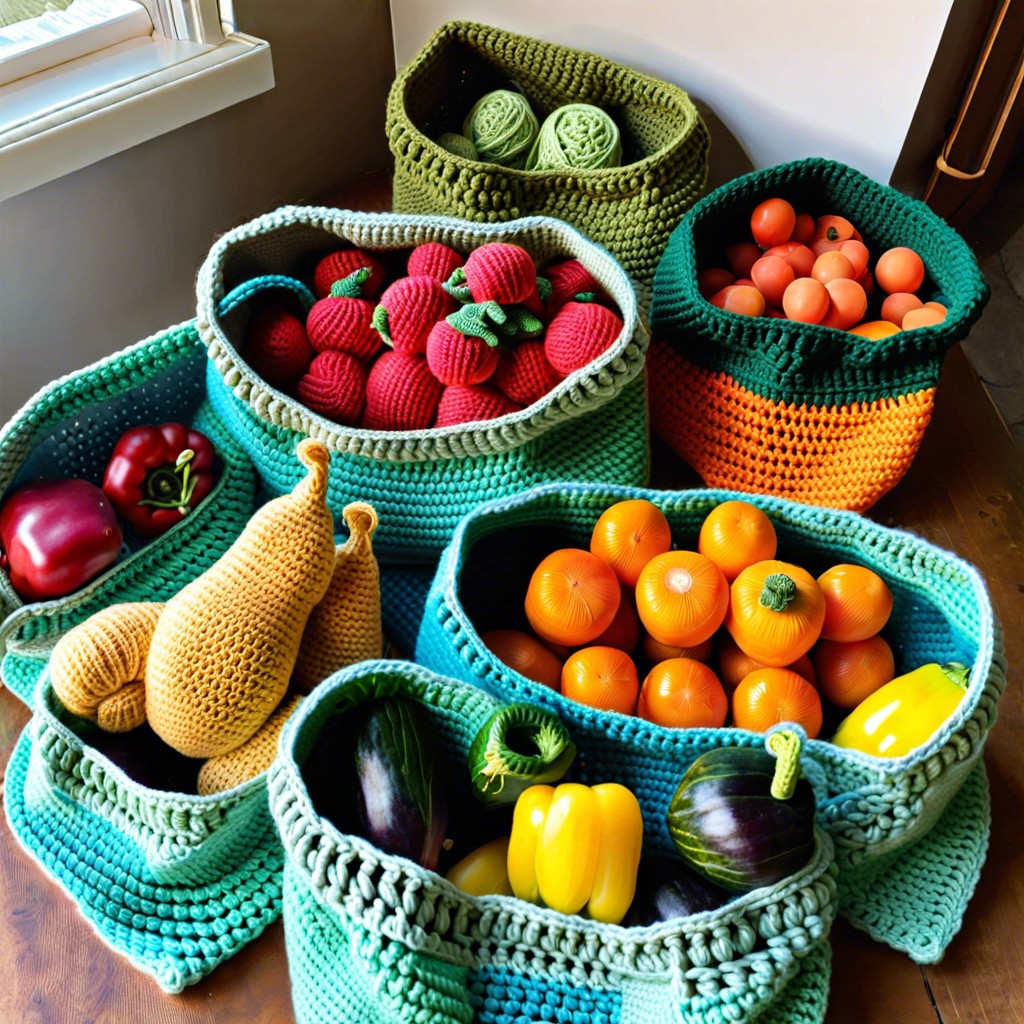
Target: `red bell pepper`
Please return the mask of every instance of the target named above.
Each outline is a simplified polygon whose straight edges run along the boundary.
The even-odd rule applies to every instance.
[[[16,593],[26,601],[36,601],[65,596],[78,589],[116,561],[122,542],[122,530],[112,505],[99,487],[83,479],[64,479],[33,482],[14,491],[0,508],[0,565],[8,574]]]
[[[116,444],[105,472],[103,490],[122,517],[140,537],[156,537],[178,522],[210,492],[214,483],[214,447],[206,436],[182,424],[165,423],[159,426],[140,426],[127,430]]]

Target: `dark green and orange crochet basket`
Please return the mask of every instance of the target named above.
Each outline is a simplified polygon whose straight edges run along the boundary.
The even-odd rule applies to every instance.
[[[784,497],[811,504],[864,512],[895,486],[909,469],[932,417],[942,365],[949,348],[966,335],[988,301],[988,287],[967,242],[924,204],[837,162],[815,158],[787,163],[741,176],[708,194],[691,208],[673,234],[656,274],[651,311],[652,346],[648,356],[652,430],[711,486]],[[840,213],[857,225],[874,257],[893,246],[907,246],[920,253],[928,273],[921,291],[941,300],[949,309],[943,323],[872,340],[830,328],[779,319],[741,316],[712,306],[698,291],[697,271],[720,262],[723,245],[749,236],[749,217],[758,202],[773,195],[786,198],[800,210]]]

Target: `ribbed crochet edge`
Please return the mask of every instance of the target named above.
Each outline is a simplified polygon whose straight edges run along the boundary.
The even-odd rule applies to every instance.
[[[566,482],[540,485],[520,494],[483,504],[461,520],[439,562],[426,614],[433,610],[448,643],[475,679],[514,690],[518,699],[534,700],[552,708],[566,721],[583,720],[625,736],[650,749],[670,749],[679,733],[630,716],[587,709],[501,665],[480,639],[459,598],[459,582],[468,551],[479,537],[507,524],[509,518],[548,502],[578,504],[593,508],[595,517],[612,502],[636,497],[649,500],[667,512],[700,509],[706,511],[725,500],[745,500],[763,509],[773,520],[801,530],[834,524],[849,537],[873,541],[908,564],[923,563],[931,572],[941,568],[969,588],[981,612],[978,653],[971,668],[971,681],[960,707],[926,745],[901,758],[878,758],[817,739],[807,740],[805,755],[823,768],[831,796],[818,804],[822,817],[836,841],[838,862],[852,864],[867,852],[884,849],[872,833],[889,808],[877,806],[867,826],[855,828],[847,817],[860,800],[872,804],[870,792],[881,789],[918,794],[935,789],[942,774],[979,756],[987,735],[997,719],[997,704],[1006,686],[1006,663],[1001,630],[983,577],[973,565],[911,533],[876,524],[856,513],[809,506],[784,499],[724,490],[666,491]],[[868,780],[863,791],[845,792],[837,788],[834,780],[846,768],[855,768]],[[908,816],[888,822],[887,838],[909,834],[916,821]],[[747,730],[730,728],[732,742],[754,744],[762,737]],[[933,805],[922,810],[922,823],[942,809]],[[417,643],[417,661],[428,663],[429,652]],[[686,730],[691,735],[716,735],[722,730]]]
[[[989,288],[967,243],[923,202],[882,185],[843,163],[816,157],[788,162],[738,177],[702,197],[689,209],[672,235],[655,276],[650,318],[652,333],[680,348],[692,361],[712,372],[727,372],[748,389],[774,401],[826,406],[891,397],[937,384],[942,360],[951,345],[965,336],[989,299]],[[698,235],[703,223],[745,204],[752,208],[756,201],[805,182],[835,187],[839,182],[855,191],[878,220],[857,225],[868,235],[883,227],[887,245],[914,245],[914,239],[900,236],[900,228],[910,220],[956,268],[933,281],[947,300],[948,312],[944,323],[899,333],[874,341],[816,325],[743,316],[713,307],[698,291]],[[832,380],[838,368],[855,382],[849,385]]]
[[[271,808],[288,860],[328,913],[343,915],[359,927],[447,963],[470,966],[484,949],[512,965],[521,957],[533,976],[549,976],[549,967],[537,953],[551,950],[553,978],[562,973],[553,963],[568,954],[574,963],[574,976],[583,971],[594,986],[608,986],[610,979],[668,974],[686,1000],[715,987],[707,953],[732,929],[750,929],[748,940],[768,939],[768,946],[722,962],[715,969],[729,975],[722,988],[732,996],[754,974],[758,990],[735,1000],[749,1013],[763,999],[769,976],[775,975],[772,997],[794,976],[795,964],[829,935],[836,892],[832,842],[825,832],[816,829],[815,854],[806,866],[782,882],[738,897],[721,909],[643,928],[626,928],[559,913],[506,896],[473,897],[408,860],[382,852],[362,837],[340,833],[331,822],[319,817],[310,801],[294,751],[308,751],[323,720],[347,704],[344,687],[363,678],[381,676],[411,696],[432,687],[466,711],[472,702],[490,707],[500,703],[471,687],[408,662],[376,661],[345,668],[324,682],[287,722],[267,781]],[[425,888],[439,894],[429,914],[419,915],[415,909]],[[374,893],[373,906],[359,914],[355,908]]]
[[[197,328],[224,383],[265,422],[321,440],[330,450],[376,459],[403,462],[469,457],[507,451],[539,436],[558,423],[600,408],[643,371],[649,338],[639,316],[636,291],[629,277],[611,255],[564,222],[545,217],[530,217],[499,224],[478,224],[453,218],[395,214],[374,214],[323,207],[286,206],[232,229],[214,244],[199,271],[197,281]],[[547,255],[562,254],[579,258],[615,303],[624,322],[622,333],[602,356],[567,377],[544,398],[523,410],[474,425],[416,431],[383,432],[343,426],[316,414],[258,377],[224,334],[217,307],[225,295],[224,264],[232,254],[265,235],[297,226],[312,228],[367,249],[407,248],[435,239],[465,251],[490,241],[515,241],[536,255],[536,243],[546,236],[556,242],[546,244]]]
[[[260,934],[280,916],[282,855],[272,828],[266,835],[267,841],[218,884],[190,887],[170,887],[152,883],[141,877],[122,879],[116,875],[119,866],[91,858],[87,861],[74,856],[70,860],[58,827],[44,836],[33,831],[24,796],[32,744],[28,726],[17,741],[4,777],[4,812],[9,828],[20,848],[37,864],[44,874],[68,896],[101,941],[143,973],[152,977],[163,991],[173,995],[198,982]],[[188,928],[188,915],[172,937],[133,931],[136,924],[151,920],[157,906],[202,906],[216,899],[250,904],[255,916],[242,919],[216,940],[182,937],[181,928]],[[120,911],[111,917],[100,909],[107,900],[120,901]],[[97,830],[105,830],[110,826],[102,819],[95,818]],[[174,915],[159,915],[162,922],[174,922]],[[131,847],[126,842],[123,857],[131,859]],[[84,830],[76,839],[82,843],[89,838]],[[78,808],[89,819],[94,817],[82,808]]]
[[[542,186],[556,178],[559,188],[576,191],[593,199],[606,199],[613,188],[616,197],[630,196],[655,183],[668,181],[675,167],[665,163],[667,157],[691,145],[691,135],[702,127],[700,116],[688,94],[682,89],[595,54],[525,36],[495,27],[469,21],[451,21],[437,28],[419,53],[400,70],[390,89],[386,109],[386,129],[394,156],[407,155],[420,161],[443,163],[465,171],[487,171],[499,178]],[[495,39],[510,48],[528,44],[549,55],[549,59],[586,57],[609,77],[630,82],[638,93],[645,94],[681,120],[679,136],[670,146],[621,167],[556,172],[510,168],[477,160],[469,160],[445,149],[418,129],[405,113],[405,95],[422,69],[436,59],[450,43],[470,39],[483,52],[498,56]],[[496,186],[499,190],[505,185],[499,180]]]

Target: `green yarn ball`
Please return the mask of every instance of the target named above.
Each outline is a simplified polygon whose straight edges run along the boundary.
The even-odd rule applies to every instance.
[[[539,132],[539,124],[527,99],[520,93],[501,89],[485,94],[473,106],[463,123],[463,134],[472,142],[481,160],[507,166],[520,166]]]
[[[600,108],[587,104],[567,104],[552,111],[542,124],[526,162],[526,170],[589,170],[621,166],[622,150],[619,129],[610,116]]]
[[[476,148],[471,140],[464,135],[452,132],[444,132],[437,141],[439,145],[450,153],[468,160],[477,160],[479,156]]]

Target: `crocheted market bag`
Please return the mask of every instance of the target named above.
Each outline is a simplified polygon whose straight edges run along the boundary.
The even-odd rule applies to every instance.
[[[338,734],[331,726],[352,707],[374,696],[402,694],[422,704],[436,733],[451,821],[457,812],[453,794],[468,787],[466,756],[471,740],[500,702],[480,691],[407,662],[379,661],[352,666],[325,680],[287,723],[268,780],[271,809],[285,849],[283,917],[294,1007],[298,1024],[344,1020],[349,1024],[429,1020],[434,1024],[578,1020],[704,1024],[723,1021],[821,1022],[831,973],[827,941],[835,895],[830,841],[821,831],[812,862],[777,885],[754,890],[716,910],[647,927],[612,926],[542,908],[508,896],[472,897],[406,858],[385,853],[361,836],[342,832],[322,810],[326,797],[313,798],[305,768]],[[691,748],[675,761],[623,734],[599,745],[586,740],[566,778],[588,784],[615,779],[635,791],[645,819],[644,849],[673,850],[664,821],[669,799],[696,750]],[[348,750],[336,748],[338,758],[352,757]]]
[[[68,630],[102,608],[120,602],[165,600],[215,562],[241,531],[255,509],[258,479],[244,450],[224,428],[205,400],[205,350],[192,321],[167,329],[43,387],[0,431],[0,495],[32,479],[80,477],[100,485],[111,453],[120,435],[130,427],[174,421],[190,424],[210,438],[218,456],[218,477],[212,492],[180,522],[156,538],[145,540],[126,530],[123,551],[112,567],[67,597],[25,603],[14,590],[6,573],[0,572],[0,649],[6,647],[0,669],[4,683],[27,704],[53,645]]]
[[[656,275],[651,310],[652,349],[650,363],[652,429],[711,486],[783,496],[807,503],[864,511],[894,487],[908,470],[931,418],[943,360],[950,346],[965,336],[981,314],[990,293],[973,254],[962,238],[924,204],[839,163],[817,158],[791,162],[742,176],[709,193],[692,208],[672,236]],[[928,274],[919,294],[940,299],[949,309],[943,323],[872,340],[834,329],[787,320],[743,316],[719,309],[701,296],[696,282],[699,269],[721,264],[724,244],[749,236],[749,217],[756,204],[770,196],[786,197],[800,209],[843,214],[857,226],[874,258],[893,246],[909,246],[922,257]]]
[[[643,368],[647,344],[631,282],[617,261],[567,224],[550,218],[534,217],[507,224],[477,224],[448,218],[365,213],[315,207],[285,207],[229,231],[215,243],[198,273],[198,328],[209,349],[208,392],[213,409],[252,460],[271,495],[289,492],[298,480],[294,449],[302,436],[318,437],[332,452],[328,501],[335,518],[350,500],[370,501],[381,519],[373,540],[381,561],[423,561],[438,557],[460,516],[480,502],[549,479],[605,479],[624,484],[645,484],[650,467]],[[321,256],[350,244],[376,253],[406,249],[434,240],[465,253],[489,241],[508,241],[522,246],[541,264],[562,255],[580,260],[617,306],[625,326],[605,353],[565,378],[542,399],[517,412],[473,424],[421,430],[385,431],[338,425],[265,382],[240,355],[252,306],[245,300],[250,283],[282,276],[301,283]]]
[[[393,203],[395,211],[449,215],[483,222],[506,221],[533,213],[564,219],[611,252],[648,293],[658,260],[682,215],[704,191],[710,134],[685,91],[596,55],[479,24],[455,21],[442,25],[394,81],[387,102],[386,129],[394,160]],[[481,96],[500,87],[525,93],[539,121],[563,104],[584,103],[602,108],[617,124],[624,144],[623,166],[575,171],[523,170],[459,156],[442,147],[437,140],[445,131],[461,132],[465,116]]]
[[[67,713],[54,695],[45,671],[38,682],[34,716],[25,728],[6,769],[3,804],[13,834],[25,851],[65,893],[106,944],[171,994],[197,982],[255,938],[281,914],[282,851],[268,810],[265,772],[234,789],[211,796],[187,795],[199,762],[171,759],[155,771],[157,741],[128,748],[124,739],[100,734],[94,725]],[[140,776],[157,778],[153,788],[137,780]]]
[[[781,556],[817,575],[835,563],[861,563],[881,575],[894,595],[894,607],[884,634],[894,652],[898,673],[932,662],[958,661],[970,667],[970,684],[955,714],[921,747],[901,758],[879,758],[837,747],[824,738],[807,740],[805,755],[820,770],[819,815],[836,845],[842,914],[875,938],[905,951],[921,963],[938,961],[959,925],[984,861],[989,831],[988,799],[981,754],[1005,685],[1006,666],[1000,629],[983,578],[972,565],[914,535],[876,524],[852,512],[813,507],[780,498],[720,490],[661,491],[571,483],[548,485],[479,507],[462,520],[441,560],[426,604],[416,648],[416,661],[440,673],[471,682],[502,699],[534,701],[554,709],[578,739],[600,743],[602,737],[628,732],[643,749],[691,750],[728,735],[733,743],[756,742],[758,735],[741,729],[678,731],[578,704],[506,667],[483,645],[480,634],[494,628],[528,628],[521,605],[532,570],[543,556],[558,546],[586,547],[599,514],[617,500],[647,498],[665,512],[677,547],[695,549],[700,525],[715,504],[740,497],[765,510],[775,527]]]

